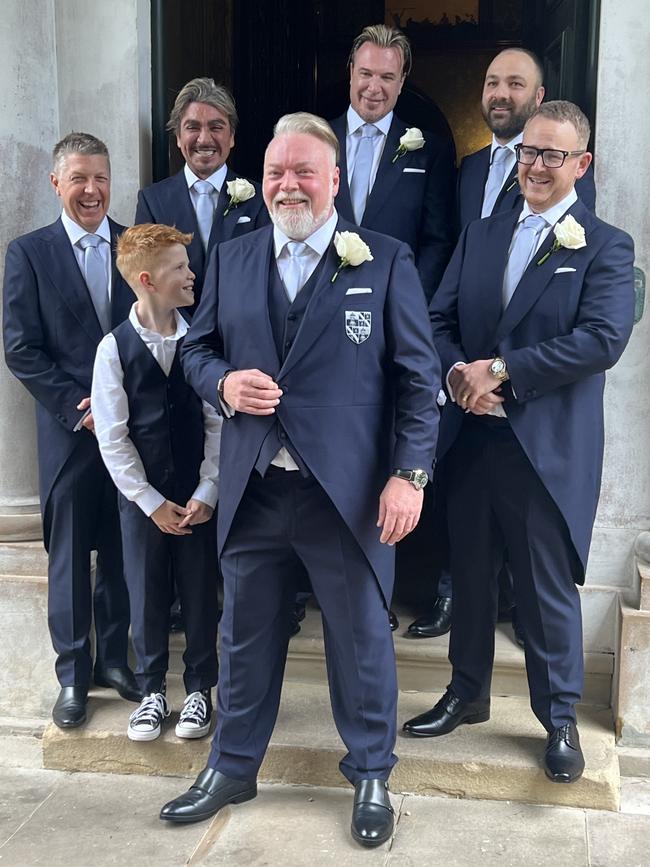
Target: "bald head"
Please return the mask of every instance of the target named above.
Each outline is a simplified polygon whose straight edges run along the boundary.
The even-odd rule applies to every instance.
[[[542,83],[543,70],[538,59],[533,53],[523,49],[506,49],[498,54],[491,63],[486,73],[481,104],[483,116],[488,126],[500,143],[505,144],[521,133],[526,122],[542,101],[544,94]]]

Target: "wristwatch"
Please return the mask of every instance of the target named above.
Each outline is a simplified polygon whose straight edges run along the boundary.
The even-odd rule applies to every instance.
[[[416,490],[422,490],[428,482],[428,475],[426,471],[421,469],[405,470],[407,469],[394,469],[391,475],[408,481],[413,485]]]
[[[489,369],[491,374],[496,377],[499,381],[504,382],[509,379],[506,362],[502,357],[495,357],[490,365]]]

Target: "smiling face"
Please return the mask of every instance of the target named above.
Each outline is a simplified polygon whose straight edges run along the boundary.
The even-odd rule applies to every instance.
[[[191,102],[183,114],[177,136],[177,144],[190,169],[201,179],[206,179],[221,167],[227,160],[234,143],[234,137],[228,117],[214,106],[200,102]]]
[[[102,155],[85,155],[77,153],[71,153],[64,157],[58,164],[55,171],[51,173],[50,180],[57,194],[62,200],[63,208],[68,217],[89,233],[95,233],[108,210],[110,202],[110,167],[107,158]]]
[[[393,110],[404,83],[404,77],[402,72],[403,62],[401,51],[397,48],[382,48],[370,42],[364,42],[356,52],[350,70],[350,102],[353,108],[366,123],[375,123]]]
[[[263,196],[272,220],[288,237],[297,240],[304,240],[326,222],[333,210],[333,201],[339,187],[339,170],[335,163],[334,151],[322,140],[306,133],[287,133],[275,137],[267,148],[264,165]]]
[[[587,152],[579,156],[567,156],[562,166],[558,168],[546,168],[539,154],[533,165],[518,164],[518,178],[521,191],[533,212],[542,213],[558,203],[569,194],[577,179],[585,174],[593,156]],[[541,149],[549,148],[570,152],[582,149],[576,130],[571,122],[555,120],[541,116],[536,116],[525,126],[523,144]]]
[[[180,243],[164,247],[156,254],[155,265],[149,273],[149,284],[154,290],[159,302],[169,310],[192,305],[194,301],[193,285],[195,278],[194,272],[190,271],[186,247]]]
[[[504,144],[521,133],[526,122],[542,101],[544,94],[539,78],[539,72],[531,57],[521,51],[507,50],[500,53],[491,63],[486,73],[481,104],[482,114],[488,126],[500,143]]]

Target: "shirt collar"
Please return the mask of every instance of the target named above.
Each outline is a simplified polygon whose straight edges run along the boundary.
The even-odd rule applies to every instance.
[[[490,153],[490,163],[491,163],[496,149],[500,147],[504,147],[511,151],[512,155],[516,157],[515,151],[514,149],[516,145],[522,142],[523,138],[523,130],[522,132],[509,141],[504,145],[499,143],[493,134]]]
[[[70,241],[73,246],[77,244],[79,240],[89,234],[94,234],[99,236],[104,240],[111,244],[111,237],[110,228],[107,216],[105,216],[99,226],[94,233],[90,233],[69,217],[65,211],[62,211],[61,217],[62,223]]]
[[[347,127],[348,135],[354,135],[366,123],[350,104],[347,113]],[[372,122],[374,126],[387,136],[389,130],[392,122],[393,112],[391,111],[379,120]]]
[[[578,197],[573,187],[569,194],[563,199],[555,205],[546,211],[540,213],[537,215],[544,217],[548,225],[554,226],[566,211],[577,201]],[[537,212],[533,212],[525,200],[524,204],[518,220],[518,223],[530,215]]]
[[[314,252],[321,256],[325,253],[331,242],[338,219],[337,209],[333,209],[333,213],[324,224],[304,240],[304,243]],[[289,238],[281,229],[274,225],[273,233],[275,258],[278,258],[287,243],[293,239]]]
[[[216,171],[207,178],[201,179],[192,171],[186,163],[184,167],[184,172],[188,188],[191,189],[196,181],[201,180],[205,180],[211,183],[216,190],[220,192],[225,180],[227,172],[227,166],[225,163]]]
[[[166,340],[172,340],[177,341],[187,333],[189,325],[177,310],[173,310],[176,322],[176,330],[174,334],[164,336],[157,332],[148,329],[141,325],[137,315],[136,309],[137,301],[132,306],[129,313],[129,320],[136,331],[143,339],[149,342],[162,342]]]

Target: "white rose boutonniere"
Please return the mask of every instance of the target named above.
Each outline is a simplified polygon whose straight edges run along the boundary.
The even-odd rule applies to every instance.
[[[415,127],[408,128],[399,141],[399,145],[392,160],[393,163],[408,152],[420,149],[424,146],[425,140],[420,129]]]
[[[369,248],[365,242],[361,239],[357,233],[345,231],[343,232],[336,232],[334,240],[335,249],[340,258],[340,264],[331,279],[332,284],[334,282],[343,268],[349,266],[355,267],[367,261],[372,261],[373,257]]]
[[[576,221],[572,215],[567,215],[563,220],[555,225],[554,229],[555,239],[551,248],[537,263],[538,266],[543,264],[550,256],[553,253],[563,248],[573,250],[582,248],[586,246],[585,231],[581,224]]]
[[[230,199],[227,207],[223,214],[224,218],[228,214],[231,209],[235,208],[240,204],[254,197],[255,193],[255,188],[247,179],[237,178],[235,180],[227,182],[226,189]]]

